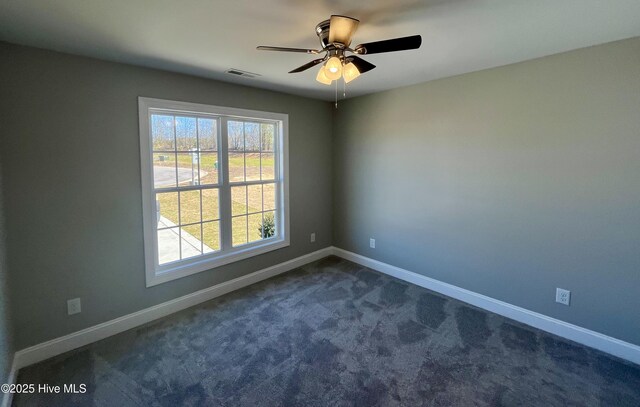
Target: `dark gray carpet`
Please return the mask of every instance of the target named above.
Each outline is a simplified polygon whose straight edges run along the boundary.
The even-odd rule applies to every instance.
[[[78,395],[19,395],[13,401],[19,406],[329,406],[640,406],[640,368],[584,347],[339,259],[330,257],[159,321],[19,371],[19,383],[86,384],[89,392]]]

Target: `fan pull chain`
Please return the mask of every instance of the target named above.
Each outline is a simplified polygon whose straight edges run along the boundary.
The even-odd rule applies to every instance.
[[[346,99],[346,82],[343,77],[343,100]]]
[[[338,98],[337,93],[338,81],[336,81],[335,84],[335,107],[337,110],[338,106]]]

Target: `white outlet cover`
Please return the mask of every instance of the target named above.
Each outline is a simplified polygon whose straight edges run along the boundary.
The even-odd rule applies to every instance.
[[[76,299],[71,299],[67,301],[67,303],[68,315],[72,315],[77,314],[81,312],[81,299],[79,298],[74,298]]]
[[[376,243],[375,239],[371,238],[370,239],[370,248],[374,248],[376,247]]]
[[[570,301],[571,293],[569,290],[558,288],[556,290],[556,302],[566,305],[570,305]]]
[[[313,243],[316,241],[316,236],[315,232],[313,233],[311,233],[310,238],[310,242]]]

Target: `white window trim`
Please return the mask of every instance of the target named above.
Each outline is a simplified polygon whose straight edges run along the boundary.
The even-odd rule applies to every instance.
[[[142,192],[146,286],[153,286],[215,268],[227,264],[282,248],[290,245],[289,192],[288,114],[284,114],[183,102],[142,97],[138,97],[141,165],[141,180]],[[276,238],[256,242],[229,249],[224,252],[217,252],[173,263],[171,267],[159,266],[157,261],[156,218],[153,173],[153,152],[150,136],[150,109],[163,109],[191,114],[205,113],[215,115],[237,117],[243,119],[271,120],[280,122],[277,148],[281,151],[280,165],[276,169],[280,182],[276,198],[279,202],[276,215],[280,217],[281,231]],[[229,181],[221,170],[222,185],[228,186]]]

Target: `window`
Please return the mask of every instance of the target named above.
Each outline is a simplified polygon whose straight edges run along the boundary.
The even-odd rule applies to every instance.
[[[147,287],[290,245],[289,244],[287,157],[288,115],[146,98],[139,98],[139,102],[145,255]]]

